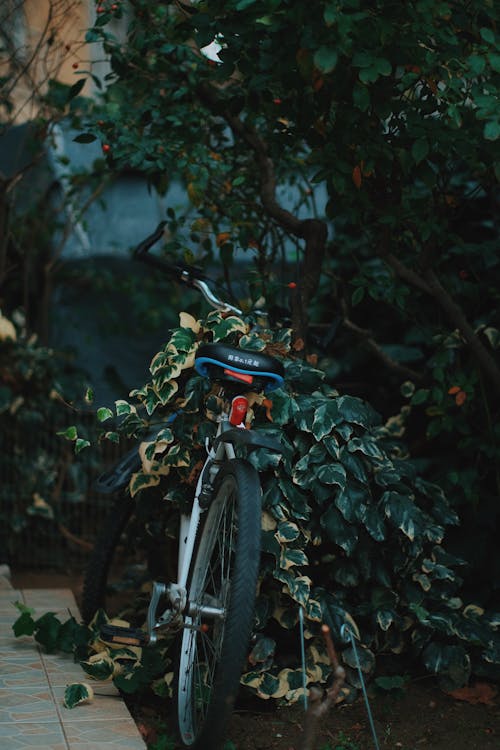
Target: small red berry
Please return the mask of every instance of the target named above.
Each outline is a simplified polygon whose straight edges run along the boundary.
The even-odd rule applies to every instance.
[[[104,153],[108,153],[111,149],[111,146],[108,144],[103,144],[102,146],[102,150]]]
[[[100,5],[101,6],[97,6],[96,11],[99,15],[100,14],[106,11],[104,7]]]
[[[460,269],[459,274],[460,279],[465,280],[467,279],[469,274],[468,273],[466,270],[461,270]]]
[[[72,68],[75,69],[77,69],[79,67],[79,63],[76,62],[72,64]]]
[[[288,288],[293,289],[295,289],[297,286],[296,282],[292,282],[294,281],[287,283]]]
[[[281,105],[282,103],[282,99],[277,97],[273,99],[273,103],[276,105]]]
[[[111,6],[111,10],[114,11],[118,10],[118,7],[120,7],[116,4],[112,4]]]

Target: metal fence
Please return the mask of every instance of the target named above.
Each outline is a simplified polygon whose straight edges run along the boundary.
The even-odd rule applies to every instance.
[[[16,462],[11,461],[4,445],[0,459],[0,486],[5,490],[1,509],[2,521],[0,531],[0,562],[8,563],[13,570],[51,570],[59,572],[69,572],[82,569],[86,562],[100,527],[110,508],[111,496],[98,494],[93,487],[94,480],[105,468],[115,462],[124,451],[125,446],[107,442],[98,447],[95,440],[92,448],[85,449],[76,457],[72,444],[57,436],[57,426],[43,425],[43,429],[36,431],[20,440],[13,439],[8,450],[15,453]],[[19,465],[25,466],[27,484],[19,479]],[[46,491],[36,491],[39,483]],[[5,502],[6,495],[15,502]]]

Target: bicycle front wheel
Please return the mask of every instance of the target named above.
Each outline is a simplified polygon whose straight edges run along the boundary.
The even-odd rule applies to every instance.
[[[182,742],[195,750],[218,750],[223,740],[236,695],[252,628],[260,552],[261,504],[261,492],[257,471],[247,462],[236,458],[223,466],[218,476],[214,495],[199,533],[187,590],[188,602],[180,653],[177,700],[179,729]]]

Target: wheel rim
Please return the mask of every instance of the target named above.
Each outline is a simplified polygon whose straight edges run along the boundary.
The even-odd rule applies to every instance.
[[[211,697],[224,637],[225,621],[229,600],[233,556],[237,530],[236,517],[236,495],[232,478],[226,477],[208,512],[191,582],[189,613],[185,619],[186,628],[183,632],[179,670],[178,709],[180,734],[185,745],[193,744],[204,723]]]

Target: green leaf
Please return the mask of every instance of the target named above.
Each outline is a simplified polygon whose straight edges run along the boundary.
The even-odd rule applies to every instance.
[[[382,498],[382,502],[385,506],[385,513],[395,526],[402,530],[405,535],[412,541],[422,533],[422,523],[421,512],[410,497],[396,492],[386,491]]]
[[[28,611],[24,611],[17,619],[14,623],[12,627],[15,637],[19,637],[25,635],[32,636],[35,630],[35,622],[32,616],[35,610],[30,610]]]
[[[353,306],[355,306],[361,302],[365,295],[365,288],[364,286],[360,286],[356,288],[351,297],[351,302]]]
[[[280,567],[285,570],[295,566],[300,566],[307,565],[308,561],[307,557],[303,551],[299,549],[291,549],[283,546],[280,556]]]
[[[113,659],[106,652],[101,652],[98,659],[93,658],[91,661],[81,661],[80,665],[87,674],[94,679],[104,681],[111,679],[113,675],[115,668]]]
[[[315,475],[322,483],[330,485],[335,485],[344,490],[346,483],[346,471],[344,467],[341,463],[335,463],[331,462],[320,467],[315,473]]]
[[[105,407],[100,407],[97,411],[97,418],[99,422],[103,422],[107,420],[108,419],[113,418],[113,413],[109,408]]]
[[[35,640],[43,646],[44,646],[48,653],[54,653],[58,648],[59,636],[61,628],[61,623],[57,618],[53,612],[48,612],[35,621]]]
[[[96,140],[96,136],[94,134],[90,133],[83,133],[76,136],[73,140],[74,142],[87,144],[92,142]]]
[[[81,452],[82,450],[91,445],[89,441],[85,439],[79,438],[77,438],[75,444],[75,453],[77,454]]]
[[[500,136],[500,120],[493,120],[487,122],[484,127],[484,137],[486,140],[493,141],[497,140]]]
[[[77,429],[75,426],[71,426],[66,429],[67,430],[57,432],[57,435],[61,436],[67,439],[72,441],[77,439]]]
[[[495,44],[495,35],[494,33],[491,29],[484,27],[480,29],[480,34],[483,40],[490,44]]]
[[[420,138],[414,142],[411,150],[412,156],[416,164],[420,164],[429,154],[429,144],[427,138]]]
[[[247,9],[248,8],[257,3],[257,0],[238,0],[235,7],[238,11]]]
[[[370,535],[374,539],[379,542],[384,541],[386,537],[385,525],[383,517],[380,513],[377,508],[370,504],[363,507],[361,514],[361,519]]]
[[[68,93],[68,101],[69,101],[76,97],[81,92],[84,87],[86,82],[86,78],[82,78],[72,85]]]
[[[323,73],[328,74],[334,70],[338,61],[338,54],[337,50],[331,47],[321,46],[316,52],[314,56],[314,65]]]
[[[275,533],[276,538],[281,544],[290,542],[294,541],[298,538],[300,534],[300,530],[297,524],[289,521],[279,523],[277,529]]]
[[[116,400],[115,403],[116,415],[119,416],[128,415],[136,412],[135,407],[130,404],[126,401],[122,400]]]
[[[357,544],[358,538],[357,528],[346,521],[335,506],[330,505],[325,513],[321,517],[320,521],[322,526],[327,532],[329,539],[343,549],[348,555],[352,554]]]
[[[326,436],[330,434],[337,422],[341,421],[337,401],[330,401],[320,405],[316,410],[312,426],[312,431],[316,440],[320,441]]]
[[[63,704],[65,708],[71,709],[83,703],[92,701],[94,694],[92,687],[86,683],[74,683],[67,686],[64,693],[64,700]]]
[[[366,436],[364,437],[357,437],[351,438],[347,444],[347,450],[352,453],[359,451],[364,455],[370,458],[380,460],[384,459],[384,455],[380,449],[378,442],[372,437]]]

